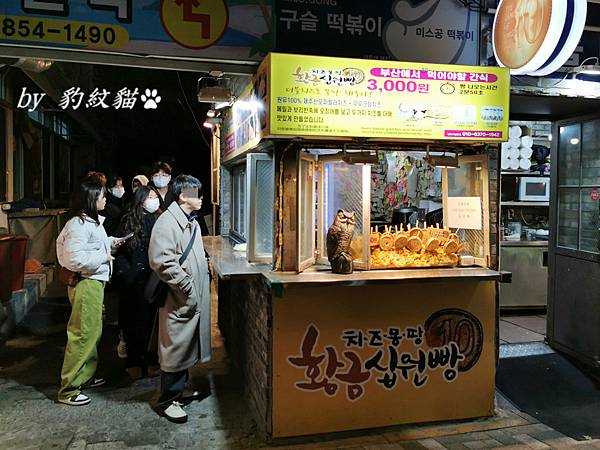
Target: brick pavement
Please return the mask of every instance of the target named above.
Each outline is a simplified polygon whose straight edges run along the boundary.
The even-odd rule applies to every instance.
[[[192,376],[194,383],[210,393],[207,397],[188,406],[190,421],[183,425],[175,425],[156,415],[148,404],[157,397],[158,377],[130,383],[115,357],[116,329],[107,326],[103,342],[110,344],[102,350],[101,364],[110,378],[109,386],[92,393],[93,402],[88,406],[76,408],[55,404],[55,397],[65,337],[64,322],[69,313],[68,305],[54,299],[40,303],[26,323],[24,328],[0,350],[0,449],[76,449],[105,450],[124,448],[145,449],[174,449],[187,448],[210,449],[362,449],[469,449],[492,448],[521,449],[600,449],[600,440],[577,441],[558,432],[517,410],[501,396],[497,396],[497,415],[493,418],[437,424],[411,425],[280,440],[268,444],[258,436],[243,401],[240,380],[230,369],[222,341],[216,329],[214,333],[215,357],[211,365],[195,367]]]

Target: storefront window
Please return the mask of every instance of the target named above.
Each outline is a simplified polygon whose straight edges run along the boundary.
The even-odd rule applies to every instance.
[[[580,124],[576,124],[560,127],[559,150],[559,162],[558,222],[557,245],[564,248],[592,253],[599,253],[598,247],[600,239],[600,203],[598,199],[600,195],[600,119]]]
[[[577,250],[578,246],[579,220],[579,190],[576,188],[560,188],[558,197],[558,238],[557,242],[559,247],[562,247]]]
[[[232,174],[232,233],[239,239],[245,241],[246,239],[246,210],[247,206],[245,197],[246,193],[246,167],[243,165],[233,167]]]
[[[580,153],[581,149],[580,142],[581,139],[580,124],[560,127],[559,144],[561,150],[559,170],[559,184],[562,186],[578,186],[580,181]]]

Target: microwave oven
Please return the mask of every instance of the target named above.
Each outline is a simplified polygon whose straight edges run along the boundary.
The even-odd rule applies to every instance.
[[[547,202],[550,200],[550,177],[520,177],[519,182],[518,201]]]

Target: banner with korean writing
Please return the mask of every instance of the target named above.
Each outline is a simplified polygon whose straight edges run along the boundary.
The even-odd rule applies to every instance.
[[[379,0],[375,1],[353,0],[323,0],[313,1],[275,0],[275,11],[276,51],[283,53],[306,53],[324,56],[334,56],[454,64],[478,65],[479,61],[479,12],[457,1],[423,0]]]
[[[140,55],[149,55],[175,57],[195,57],[258,61],[271,47],[271,0],[121,0],[5,0],[0,5],[0,44],[14,44],[46,48],[63,48],[105,52],[110,51]]]
[[[269,134],[274,137],[284,136],[357,137],[385,140],[409,139],[492,141],[504,141],[508,139],[509,93],[510,77],[506,68],[395,62],[321,57],[272,53],[264,62],[270,65],[269,96]]]
[[[426,283],[394,285],[313,288],[305,287],[286,287],[282,297],[273,300],[273,390],[272,435],[278,437],[368,428],[400,424],[490,416],[494,409],[495,363],[495,281],[481,282]]]

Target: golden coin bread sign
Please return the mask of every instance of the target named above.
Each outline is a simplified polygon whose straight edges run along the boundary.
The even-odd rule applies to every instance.
[[[582,35],[587,12],[587,0],[501,0],[498,6],[493,27],[493,44],[495,57],[500,66],[510,68],[511,74],[525,74],[537,76],[547,75],[559,69],[572,55]]]
[[[218,42],[225,32],[228,25],[228,9],[224,0],[161,0],[161,20],[164,28],[171,38],[183,47],[194,49],[201,49],[209,47]]]

